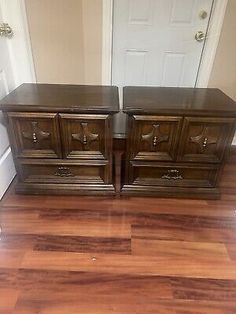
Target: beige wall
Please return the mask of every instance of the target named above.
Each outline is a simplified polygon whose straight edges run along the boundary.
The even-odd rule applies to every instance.
[[[33,55],[37,80],[38,82],[53,83],[82,84],[101,84],[102,44],[102,0],[25,0]]]
[[[222,31],[214,63],[212,72],[210,78],[209,87],[217,87],[223,90],[227,94],[236,100],[236,0],[229,0],[227,8]]]
[[[83,27],[84,33],[83,31],[84,37],[83,35],[84,41],[84,55],[85,73],[84,80],[85,84],[91,84],[91,82],[101,84],[102,82],[102,21],[103,15],[102,17],[103,11],[102,0],[83,0]]]

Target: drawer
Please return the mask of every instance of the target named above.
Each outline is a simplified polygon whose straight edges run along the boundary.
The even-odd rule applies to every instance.
[[[235,119],[229,118],[217,118],[195,117],[185,117],[183,127],[180,143],[179,156],[178,160],[184,162],[207,162],[220,163],[223,158],[225,150],[231,143],[233,137],[234,131],[234,127]]]
[[[216,165],[203,165],[181,164],[170,164],[152,163],[150,166],[150,163],[139,162],[131,161],[129,169],[129,184],[140,185],[166,186],[193,187],[215,187],[218,173],[218,169]]]
[[[10,112],[6,115],[8,115],[10,127],[11,135],[11,140],[16,157],[37,158],[61,158],[61,144],[60,140],[58,118],[57,114],[53,113],[28,113],[14,112]]]
[[[71,159],[108,159],[111,157],[112,141],[111,117],[107,115],[90,115],[68,114],[60,114],[60,123],[62,131],[62,143],[64,150],[64,158]]]
[[[176,158],[178,140],[182,123],[182,117],[164,116],[148,116],[136,115],[129,118],[129,126],[130,130],[129,137],[129,155],[128,159],[135,160],[174,161]]]
[[[100,184],[109,183],[110,179],[107,174],[107,171],[109,166],[106,161],[96,162],[95,161],[68,162],[61,160],[54,161],[50,160],[39,161],[33,160],[24,160],[18,161],[18,165],[20,176],[21,182],[28,183],[54,183],[73,184],[71,183],[80,184]]]

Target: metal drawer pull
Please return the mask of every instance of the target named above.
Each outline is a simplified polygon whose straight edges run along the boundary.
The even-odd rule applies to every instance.
[[[153,145],[154,147],[157,146],[157,137],[156,135],[153,139]]]
[[[38,141],[36,133],[34,132],[32,136],[33,140],[33,143],[37,143]]]
[[[55,173],[54,175],[56,176],[65,177],[70,177],[74,175],[72,174],[70,168],[66,167],[61,166],[63,167],[58,167],[58,169]]]
[[[181,174],[180,174],[178,170],[174,169],[170,169],[172,170],[168,170],[166,175],[165,173],[162,177],[162,179],[173,180],[183,180],[183,178]]]
[[[205,138],[203,143],[203,147],[206,148],[208,143],[208,138]]]
[[[87,145],[87,138],[85,134],[83,137],[83,144],[86,145]]]

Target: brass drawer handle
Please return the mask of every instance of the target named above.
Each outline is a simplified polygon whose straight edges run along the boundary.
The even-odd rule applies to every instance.
[[[206,137],[203,142],[203,146],[202,144],[203,148],[206,148],[208,144],[208,138]]]
[[[70,168],[66,167],[61,166],[63,167],[58,167],[58,169],[54,174],[55,176],[64,177],[69,177],[73,176],[72,172],[71,172]]]
[[[88,123],[86,122],[80,122],[81,130],[81,132],[79,133],[74,133],[72,134],[72,138],[78,141],[84,146],[90,145],[93,141],[99,141],[99,134],[92,133],[89,129]]]
[[[87,136],[85,134],[83,137],[83,145],[87,145],[88,140],[87,142]]]
[[[157,145],[157,136],[154,136],[153,141],[153,146],[156,147]]]
[[[32,136],[33,140],[33,143],[37,143],[38,141],[36,133],[34,132]]]
[[[162,177],[162,179],[173,180],[183,180],[183,178],[181,174],[180,175],[179,170],[175,169],[171,169],[167,171],[167,174],[164,174]]]

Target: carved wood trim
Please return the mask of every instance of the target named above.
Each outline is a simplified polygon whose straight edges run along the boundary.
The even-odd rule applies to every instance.
[[[71,171],[69,167],[65,167],[61,166],[63,167],[58,167],[58,168],[54,175],[56,176],[63,177],[70,177],[74,176]]]
[[[217,142],[217,138],[215,137],[213,137],[208,134],[209,132],[209,127],[203,126],[202,130],[200,134],[194,137],[190,137],[189,141],[197,145],[199,145],[198,146],[200,153],[204,153],[204,152],[208,147],[209,145],[216,144]]]
[[[78,133],[74,133],[72,134],[72,138],[79,141],[82,145],[84,149],[88,148],[90,144],[94,141],[97,141],[99,137],[99,134],[95,134],[90,132],[88,127],[88,123],[86,122],[80,122],[81,127],[82,131],[83,132]]]
[[[41,130],[38,126],[38,122],[34,121],[29,122],[31,123],[32,128],[32,132],[22,132],[23,137],[29,140],[32,140],[34,144],[40,143],[43,140],[49,137],[50,135],[50,133],[49,132],[45,132]]]
[[[157,151],[158,145],[159,143],[164,142],[168,142],[170,136],[165,134],[165,135],[161,133],[160,129],[160,125],[158,124],[153,124],[152,126],[152,130],[150,133],[142,135],[141,136],[142,141],[145,141],[149,143],[151,150],[153,150],[153,149]]]
[[[179,170],[175,169],[169,169],[166,174],[162,175],[162,179],[173,180],[183,180],[183,176],[180,174]]]

